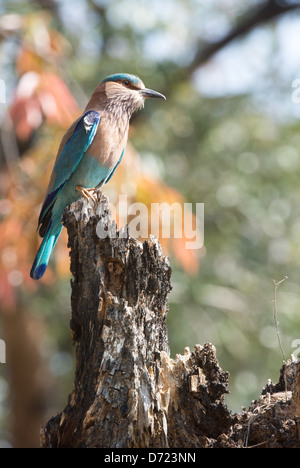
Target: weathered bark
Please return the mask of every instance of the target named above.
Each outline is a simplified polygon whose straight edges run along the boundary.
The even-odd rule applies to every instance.
[[[143,244],[131,238],[125,230],[118,231],[111,220],[106,200],[98,191],[98,202],[94,205],[80,199],[65,212],[64,223],[68,230],[72,273],[72,311],[71,328],[76,351],[76,365],[74,389],[63,412],[51,419],[41,433],[42,447],[164,448],[229,447],[241,447],[260,444],[264,446],[299,447],[297,424],[300,413],[300,379],[299,364],[291,363],[287,369],[290,392],[282,394],[282,378],[276,386],[269,384],[260,400],[252,404],[249,410],[239,414],[231,414],[224,402],[224,396],[228,391],[228,374],[220,369],[213,344],[197,345],[192,353],[188,348],[174,359],[170,358],[166,324],[167,300],[170,289],[171,268],[168,259],[162,256],[159,242],[152,237]],[[98,238],[101,232],[107,233],[106,238]]]

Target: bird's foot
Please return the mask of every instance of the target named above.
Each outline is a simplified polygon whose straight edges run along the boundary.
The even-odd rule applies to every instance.
[[[80,192],[82,196],[88,200],[88,201],[90,200],[94,202],[95,204],[97,201],[97,190],[94,188],[85,188],[79,185],[77,185],[76,188],[76,190]]]

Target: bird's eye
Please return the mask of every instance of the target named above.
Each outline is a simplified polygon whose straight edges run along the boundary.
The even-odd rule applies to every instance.
[[[124,80],[123,83],[127,88],[130,84],[128,80]]]

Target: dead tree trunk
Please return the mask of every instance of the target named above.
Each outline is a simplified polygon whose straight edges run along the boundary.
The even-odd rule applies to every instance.
[[[222,371],[217,361],[214,347],[210,344],[196,345],[193,353],[188,349],[174,360],[170,358],[166,324],[168,294],[171,289],[171,269],[168,259],[162,256],[160,245],[156,239],[151,238],[143,244],[131,238],[125,230],[118,231],[111,219],[106,199],[98,192],[98,202],[94,205],[82,199],[75,203],[65,212],[64,223],[68,231],[71,262],[71,271],[73,275],[71,304],[72,308],[71,329],[76,352],[76,366],[74,388],[65,409],[49,421],[41,433],[41,445],[48,448],[151,448],[240,447],[263,443],[267,446],[299,446],[297,423],[300,412],[299,396],[300,392],[299,364],[292,363],[289,398],[271,399],[270,394],[281,392],[280,382],[275,386],[269,386],[264,397],[250,407],[249,411],[233,416],[224,403],[224,396],[228,391],[228,373]]]

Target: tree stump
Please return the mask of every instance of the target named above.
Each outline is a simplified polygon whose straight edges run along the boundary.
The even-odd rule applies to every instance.
[[[193,353],[187,348],[173,360],[170,356],[166,323],[168,294],[171,289],[171,268],[168,258],[163,256],[159,242],[153,236],[143,243],[131,238],[126,229],[118,230],[111,217],[106,198],[98,190],[96,204],[81,199],[66,209],[63,222],[68,231],[72,273],[71,330],[76,352],[76,365],[73,391],[65,409],[50,420],[41,431],[41,446],[48,448],[186,448],[209,447],[243,447],[262,443],[266,446],[299,446],[298,421],[300,414],[299,364],[292,363],[289,399],[271,401],[266,405],[265,396],[241,414],[231,414],[223,400],[228,390],[228,373],[223,371],[218,364],[213,344],[196,345]],[[269,385],[267,395],[282,391],[280,383],[276,386]],[[281,408],[276,414],[275,407]]]

